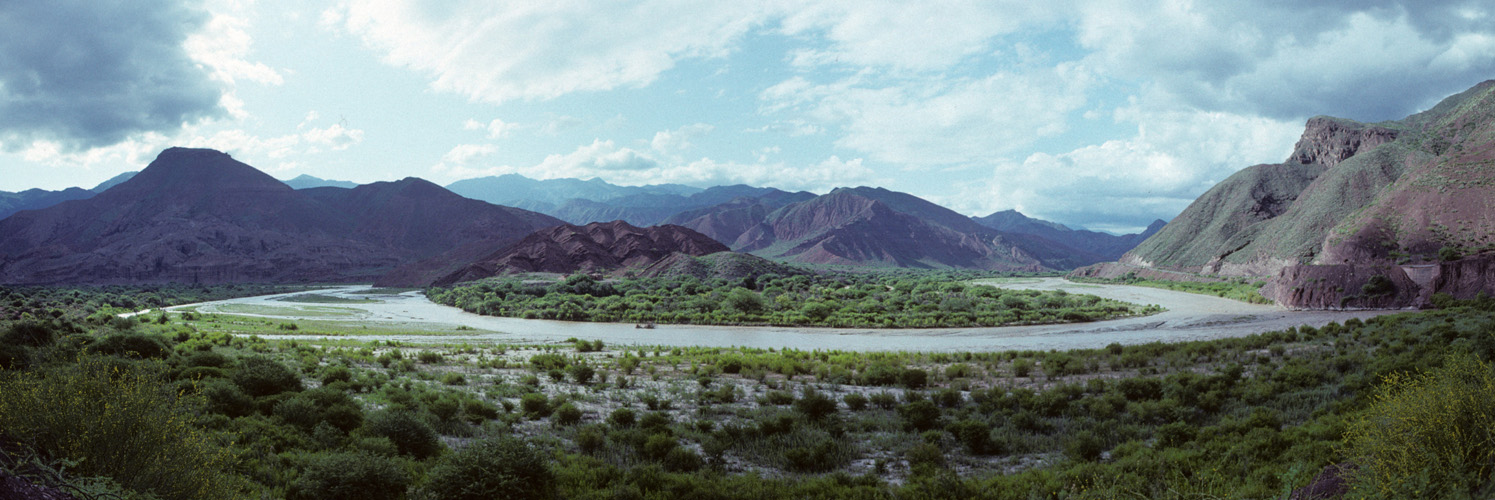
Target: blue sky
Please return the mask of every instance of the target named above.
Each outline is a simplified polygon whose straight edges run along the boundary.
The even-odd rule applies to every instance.
[[[699,186],[740,183],[822,192],[838,186],[873,185],[915,194],[973,216],[1013,207],[1029,215],[1095,229],[1127,232],[1175,215],[1204,190],[1242,167],[1283,161],[1310,116],[1323,114],[1372,121],[1400,118],[1495,75],[1495,7],[1484,1],[1283,2],[1279,1],[793,1],[729,2],[646,0],[632,2],[441,0],[348,0],[324,3],[281,0],[62,0],[0,4],[0,182],[0,190],[91,186],[123,171],[140,169],[166,146],[216,147],[283,180],[302,174],[363,183],[417,176],[442,184],[469,177],[515,173],[537,178],[598,177],[617,184],[681,183]]]

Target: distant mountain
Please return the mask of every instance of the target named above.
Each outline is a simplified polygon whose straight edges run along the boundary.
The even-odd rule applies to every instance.
[[[58,191],[53,191],[38,189],[31,189],[15,193],[0,191],[0,219],[4,219],[17,212],[24,210],[34,210],[49,207],[67,201],[85,199],[94,196],[95,192],[79,188],[73,187]]]
[[[501,205],[513,206],[552,214],[556,208],[570,200],[582,200],[600,202],[628,196],[654,194],[683,196],[699,192],[699,188],[673,184],[638,186],[617,186],[598,179],[584,180],[567,178],[543,180],[536,180],[517,174],[499,175],[457,181],[448,185],[447,189],[466,197]]]
[[[358,184],[350,181],[328,180],[304,174],[283,182],[292,188],[298,190],[321,187],[356,188]]]
[[[100,193],[110,188],[134,177],[139,171],[128,171],[115,176],[103,182],[91,189],[92,192],[96,193]]]
[[[426,257],[440,245],[468,243],[463,238],[492,237],[492,232],[511,231],[512,239],[559,220],[464,199],[424,182],[381,183],[360,189],[325,188],[315,196],[299,191],[218,151],[171,147],[137,175],[89,199],[64,202],[45,209],[24,212],[0,221],[0,283],[34,283],[38,284],[178,282],[185,283],[341,281],[366,280],[400,264]]]
[[[972,218],[978,223],[984,226],[1010,233],[1034,235],[1103,257],[1108,260],[1117,259],[1166,225],[1166,221],[1156,220],[1141,234],[1116,235],[1086,230],[1075,230],[1058,223],[1028,217],[1014,210],[1007,210],[994,213],[984,217]]]
[[[714,186],[688,196],[665,194],[642,194],[626,196],[604,201],[571,200],[548,213],[574,224],[618,220],[623,220],[638,226],[649,226],[659,224],[682,212],[718,205],[741,198],[754,199],[764,199],[769,205],[783,205],[788,200],[807,199],[815,195],[806,192],[792,193],[772,188],[763,188],[744,185]]]
[[[579,272],[605,272],[628,268],[644,268],[677,254],[697,256],[730,251],[727,247],[701,234],[679,226],[671,225],[643,228],[633,226],[621,221],[594,223],[583,226],[563,225],[537,231],[512,244],[500,247],[491,253],[461,267],[457,271],[425,281],[399,283],[407,286],[430,284],[440,286],[505,274],[532,272],[568,273]],[[403,279],[408,279],[407,274],[396,272]],[[390,284],[391,280],[383,279],[381,284]]]
[[[1286,305],[1298,307],[1379,307],[1427,304],[1433,293],[1444,292],[1464,298],[1480,292],[1495,293],[1495,214],[1495,171],[1495,81],[1486,81],[1427,110],[1398,121],[1370,124],[1332,117],[1316,117],[1308,121],[1301,139],[1285,163],[1245,168],[1208,191],[1165,227],[1123,257],[1115,270],[1091,269],[1091,273],[1121,272],[1127,267],[1191,272],[1211,276],[1241,276],[1272,279],[1262,293]]]
[[[979,225],[974,220],[912,195],[879,188],[839,188],[823,196],[801,195],[756,200],[743,199],[682,213],[669,220],[719,239],[737,251],[789,262],[846,265],[921,268],[956,268],[1010,270],[1066,269],[1103,260],[1101,257],[1034,236],[1002,232]]]
[[[35,210],[49,207],[63,202],[90,198],[97,194],[134,176],[138,172],[125,172],[110,179],[89,190],[73,187],[58,191],[53,191],[38,189],[31,189],[15,193],[0,191],[0,219],[4,219],[17,212],[24,210]]]

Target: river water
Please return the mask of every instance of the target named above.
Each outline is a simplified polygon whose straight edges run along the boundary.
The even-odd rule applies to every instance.
[[[1073,283],[1058,277],[1029,280],[980,283],[1018,289],[1063,290],[1142,304],[1157,304],[1169,310],[1152,316],[1087,323],[1026,326],[922,329],[856,329],[659,325],[653,329],[640,329],[631,324],[571,322],[482,316],[431,302],[419,291],[390,294],[371,294],[369,286],[352,286],[306,292],[226,300],[171,308],[194,307],[205,313],[229,313],[286,320],[313,320],[414,330],[450,330],[461,325],[475,330],[451,335],[368,334],[354,337],[365,340],[396,340],[412,342],[551,343],[570,338],[602,340],[610,345],[641,345],[778,348],[867,351],[977,351],[1099,348],[1111,343],[1130,344],[1238,337],[1301,325],[1320,326],[1353,318],[1366,318],[1399,311],[1296,311],[1274,306],[1249,304],[1222,298],[1145,287]],[[281,299],[298,294],[328,295],[353,299],[375,299],[366,303],[299,303]],[[309,335],[279,335],[275,338],[323,338]],[[327,310],[336,310],[338,316],[327,316]]]

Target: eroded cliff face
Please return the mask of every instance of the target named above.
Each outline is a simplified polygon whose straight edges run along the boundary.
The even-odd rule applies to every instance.
[[[1283,268],[1262,290],[1263,295],[1287,307],[1308,309],[1431,307],[1433,294],[1444,293],[1456,298],[1471,298],[1480,294],[1495,295],[1495,255],[1487,254],[1438,263],[1405,265],[1379,264],[1296,265]]]
[[[1317,164],[1330,168],[1359,153],[1396,140],[1400,132],[1394,129],[1330,117],[1321,116],[1310,119],[1307,123],[1303,134],[1288,159],[1288,163]]]

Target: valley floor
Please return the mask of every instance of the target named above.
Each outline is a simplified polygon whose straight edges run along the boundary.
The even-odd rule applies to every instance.
[[[330,326],[328,333],[313,328],[236,332],[302,339],[354,336],[362,340],[392,340],[408,342],[547,343],[572,338],[599,339],[614,345],[666,345],[670,346],[777,348],[861,351],[972,351],[1094,349],[1114,343],[1126,345],[1239,337],[1303,325],[1317,327],[1356,318],[1361,320],[1397,311],[1299,311],[1183,292],[1135,286],[1074,283],[1059,277],[1010,280],[979,280],[974,283],[1018,289],[1059,290],[1134,303],[1161,305],[1166,311],[1154,315],[1088,323],[964,328],[896,329],[659,325],[653,329],[641,329],[632,324],[573,322],[483,316],[430,302],[419,291],[383,291],[365,286],[236,299],[173,307],[173,311],[228,314]]]

